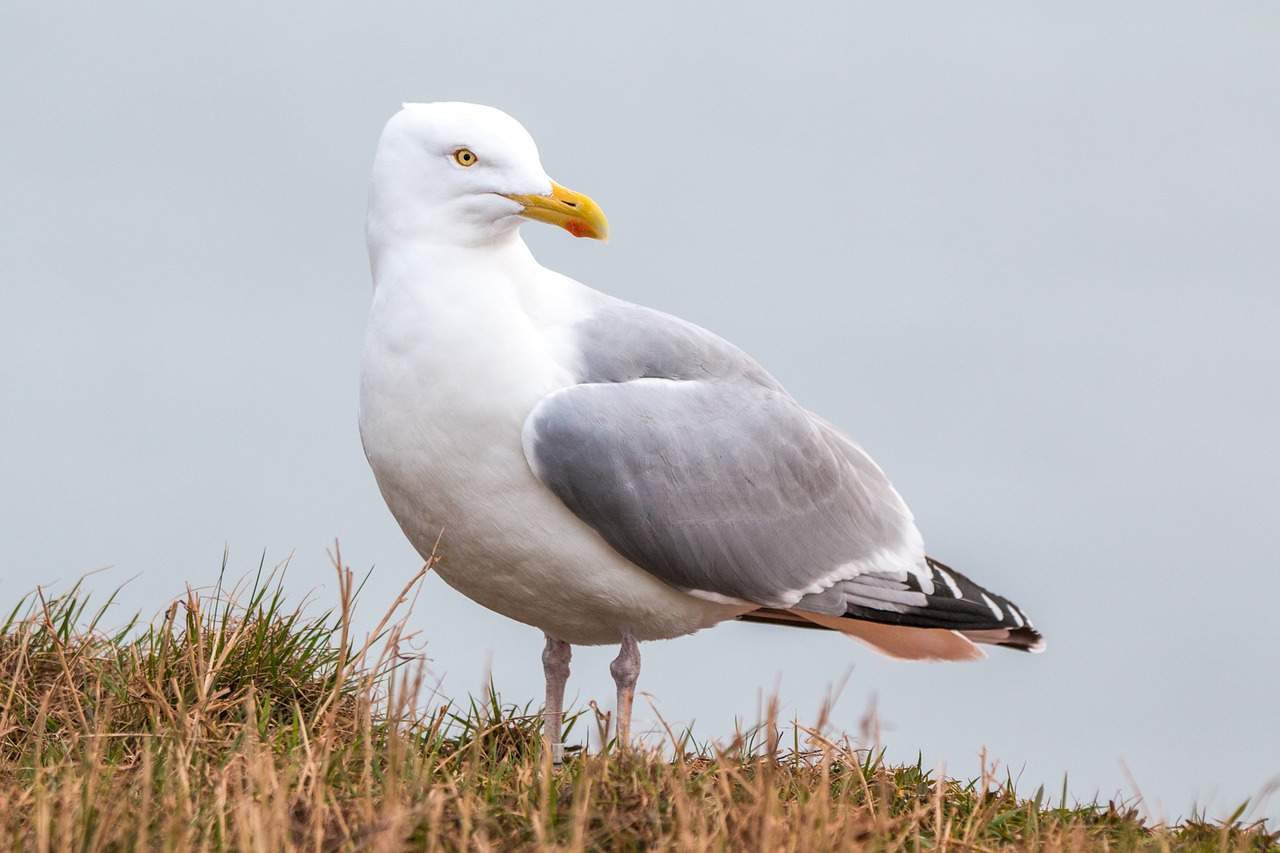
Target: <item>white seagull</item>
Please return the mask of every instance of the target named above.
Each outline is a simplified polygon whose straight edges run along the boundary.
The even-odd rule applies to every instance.
[[[553,183],[542,167],[534,141],[520,123],[494,108],[462,103],[407,104],[386,125],[375,156],[366,231],[374,289],[363,354],[359,423],[363,446],[385,501],[411,543],[426,557],[439,542],[437,571],[450,586],[485,607],[545,632],[545,736],[556,765],[562,760],[561,713],[572,645],[621,644],[610,670],[617,684],[617,744],[628,745],[632,700],[641,662],[637,642],[677,637],[735,618],[835,629],[897,659],[972,660],[986,657],[975,642],[1039,652],[1045,642],[1018,607],[927,556],[912,515],[879,468],[853,440],[800,405],[752,358],[714,334],[674,317],[602,294],[537,263],[518,232],[529,218],[561,226],[577,237],[607,238],[607,220],[593,200]]]

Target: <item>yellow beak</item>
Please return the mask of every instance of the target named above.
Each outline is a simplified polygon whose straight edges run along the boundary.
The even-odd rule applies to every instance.
[[[608,223],[599,206],[590,198],[552,182],[552,192],[551,196],[504,194],[508,198],[521,204],[524,208],[519,215],[531,219],[556,225],[563,228],[576,237],[585,237],[608,241]]]

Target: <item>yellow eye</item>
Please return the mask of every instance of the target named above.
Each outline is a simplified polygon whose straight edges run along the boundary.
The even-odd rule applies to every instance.
[[[477,157],[472,151],[466,148],[459,148],[453,155],[455,161],[460,165],[465,167],[469,167],[473,165],[477,162]]]

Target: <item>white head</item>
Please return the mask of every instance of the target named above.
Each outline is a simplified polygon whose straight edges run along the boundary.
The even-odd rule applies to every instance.
[[[447,103],[408,104],[386,124],[376,154],[369,200],[368,237],[371,249],[403,238],[452,245],[488,244],[513,235],[525,217],[550,222],[578,235],[605,239],[608,225],[598,207],[588,198],[555,185],[543,170],[534,140],[518,122],[495,108],[471,104]]]

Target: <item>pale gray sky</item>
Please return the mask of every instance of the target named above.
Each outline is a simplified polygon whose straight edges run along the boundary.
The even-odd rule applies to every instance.
[[[776,687],[788,712],[810,722],[828,686],[853,669],[834,721],[853,730],[874,695],[891,756],[973,775],[983,746],[1031,790],[1040,783],[1087,798],[1132,793],[1125,765],[1156,815],[1225,814],[1280,773],[1277,676],[1280,524],[1280,6],[1273,3],[813,4],[780,13],[769,4],[656,2],[628,10],[615,4],[367,4],[315,14],[310,4],[235,4],[180,12],[171,4],[8,4],[0,16],[0,442],[0,601],[110,565],[89,584],[104,593],[130,577],[117,612],[157,610],[189,584],[210,584],[227,544],[233,574],[294,555],[288,587],[333,601],[327,550],[336,536],[356,570],[376,566],[363,612],[370,618],[419,563],[384,507],[361,453],[355,423],[359,350],[370,291],[362,231],[368,171],[381,125],[404,100],[470,100],[505,108],[533,132],[550,175],[602,204],[614,234],[605,246],[532,225],[524,233],[543,262],[603,290],[698,321],[750,351],[805,404],[858,437],[913,507],[931,553],[1020,603],[1048,636],[1049,652],[1037,658],[998,651],[983,665],[924,666],[887,661],[838,636],[735,624],[646,648],[641,683],[666,717],[706,738],[725,736]],[[416,619],[447,694],[477,690],[489,663],[507,699],[541,699],[540,634],[473,606],[432,578]],[[611,703],[610,648],[576,652],[570,697]]]

